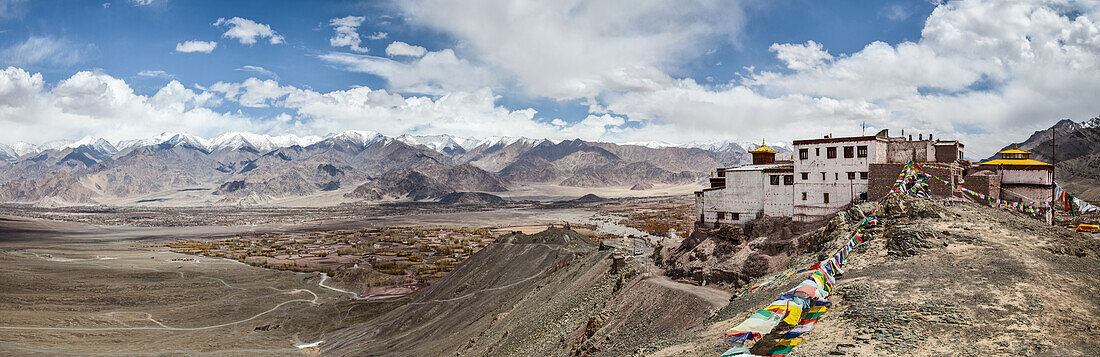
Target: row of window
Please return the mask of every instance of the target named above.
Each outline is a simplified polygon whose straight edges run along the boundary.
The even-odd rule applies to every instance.
[[[864,180],[868,179],[868,172],[847,172],[847,178],[850,180],[855,180],[858,175],[858,179]],[[809,172],[804,172],[800,174],[803,181],[809,181]],[[827,180],[827,172],[821,172],[821,177],[822,181]],[[837,173],[834,173],[834,180],[840,180],[838,171]],[[773,177],[773,183],[774,181],[774,175]]]
[[[858,146],[843,146],[844,158],[851,158],[855,157],[864,158],[868,156],[868,147],[865,145]],[[838,147],[826,147],[826,158],[833,159],[837,158],[837,151]],[[808,147],[803,149],[799,149],[799,156],[801,160],[807,160],[809,157],[809,151]],[[815,148],[815,156],[820,157],[821,155],[821,148]]]
[[[780,178],[782,178],[783,185],[793,185],[794,181],[794,175],[770,175],[770,181],[771,185],[780,185]]]
[[[735,212],[716,212],[717,218],[717,220],[725,220],[728,214],[730,220],[739,220],[739,213]]]
[[[823,203],[830,203],[830,194],[828,193],[823,193]],[[859,199],[862,201],[867,199],[867,192],[863,192],[859,194]],[[807,192],[803,192],[802,191],[801,196],[802,201],[807,201],[808,199],[808,194]]]

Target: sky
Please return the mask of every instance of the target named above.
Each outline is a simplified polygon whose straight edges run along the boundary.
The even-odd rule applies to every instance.
[[[268,134],[326,135],[346,130],[371,130],[387,134],[447,134],[472,137],[515,136],[636,143],[656,141],[677,144],[723,140],[784,142],[827,135],[858,135],[886,128],[962,140],[970,156],[984,157],[1012,141],[1020,141],[1064,118],[1081,121],[1100,115],[1100,1],[796,1],[504,0],[284,1],[116,0],[110,1],[0,0],[0,143],[41,143],[95,136],[114,141],[152,136],[164,132],[185,132],[209,138],[232,130]]]

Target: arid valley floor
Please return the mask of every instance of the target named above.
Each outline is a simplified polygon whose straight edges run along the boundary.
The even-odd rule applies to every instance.
[[[174,252],[173,243],[279,235],[304,236],[317,232],[371,230],[383,227],[434,232],[444,229],[484,228],[500,231],[540,231],[548,225],[572,222],[592,236],[642,232],[618,225],[598,229],[593,219],[601,214],[596,207],[560,207],[542,208],[529,207],[465,209],[415,208],[326,210],[316,209],[235,212],[231,210],[158,210],[90,212],[50,210],[48,214],[26,207],[10,207],[6,212],[19,214],[0,217],[0,326],[0,355],[297,355],[319,353],[317,348],[297,348],[322,339],[325,332],[362,322],[407,303],[409,297],[399,294],[364,297],[357,295],[366,291],[338,278],[330,280],[321,269],[295,271],[255,267],[232,259]],[[683,205],[683,199],[657,200],[626,205]],[[196,225],[199,221],[223,223],[219,225]]]
[[[411,205],[309,209],[236,210],[176,209],[41,210],[19,206],[8,207],[0,223],[0,355],[242,355],[430,355],[434,356],[627,355],[719,355],[724,349],[723,332],[802,280],[801,274],[734,299],[746,288],[807,265],[844,241],[868,207],[860,204],[819,225],[796,228],[767,221],[736,231],[691,228],[688,196],[636,199],[580,199],[548,204],[519,204],[495,207]],[[884,202],[881,225],[866,232],[868,241],[855,250],[845,274],[838,278],[832,307],[792,356],[846,355],[853,356],[959,356],[1022,355],[1092,356],[1100,352],[1100,312],[1097,308],[1100,242],[1098,236],[1047,225],[1024,215],[964,201],[893,197]],[[216,218],[231,225],[198,225],[193,222]]]

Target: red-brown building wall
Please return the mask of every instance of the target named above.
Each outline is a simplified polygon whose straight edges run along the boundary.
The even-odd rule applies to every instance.
[[[869,177],[868,200],[878,200],[888,194],[893,187],[900,173],[905,164],[897,163],[873,163],[869,165]],[[951,182],[958,182],[958,177],[961,170],[957,168],[949,170],[944,168],[934,167],[925,167],[921,170],[926,173],[940,177]],[[938,180],[930,179],[925,181],[929,184],[933,198],[942,198],[955,195],[955,191],[952,190],[950,186]]]

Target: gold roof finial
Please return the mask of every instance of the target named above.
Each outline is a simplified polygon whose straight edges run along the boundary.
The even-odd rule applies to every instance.
[[[779,153],[776,151],[771,149],[765,145],[765,142],[763,138],[762,141],[761,145],[757,148],[748,152],[753,153],[767,153],[774,154]]]

